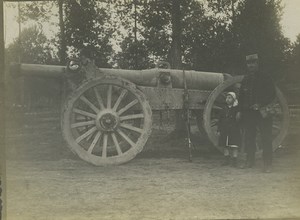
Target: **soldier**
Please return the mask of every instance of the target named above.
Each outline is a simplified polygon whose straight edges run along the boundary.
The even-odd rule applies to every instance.
[[[262,141],[263,157],[263,168],[264,172],[271,172],[272,160],[272,117],[268,116],[262,115],[260,110],[270,104],[275,98],[275,87],[273,82],[269,75],[261,70],[259,67],[259,61],[257,53],[256,54],[246,56],[246,60],[248,73],[243,79],[240,91],[239,102],[239,115],[242,119],[245,131],[245,149],[247,156],[246,163],[240,168],[250,168],[254,166],[256,146],[256,140],[257,128],[259,128],[261,136]]]

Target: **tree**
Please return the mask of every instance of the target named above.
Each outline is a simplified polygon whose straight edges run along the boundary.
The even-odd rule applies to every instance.
[[[49,44],[51,44],[53,51],[58,51],[59,58],[61,64],[65,64],[66,50],[63,45],[63,40],[57,41],[55,35],[59,35],[60,39],[62,38],[63,34],[63,30],[61,30],[59,34],[55,33],[57,25],[52,19],[52,18],[57,16],[56,12],[57,8],[56,2],[60,6],[59,9],[61,9],[62,5],[63,0],[59,0],[57,1],[45,1],[41,2],[37,1],[25,2],[17,2],[18,5],[11,3],[7,7],[18,8],[19,14],[17,20],[19,23],[20,27],[28,27],[32,26],[32,23],[40,29],[45,31],[47,31],[47,36]],[[63,11],[59,10],[59,14],[60,18],[59,20],[60,24],[60,28],[63,28],[62,21],[62,12]],[[53,36],[50,37],[49,34],[50,31]],[[22,39],[22,33],[19,38]]]
[[[216,16],[216,13],[210,8],[204,8],[204,6],[198,2],[194,1],[189,8],[193,8],[192,10],[190,9],[186,14],[191,16],[186,16],[183,22],[184,24],[184,34],[183,34],[185,50],[185,58],[187,63],[190,63],[191,67],[196,70],[215,71],[221,71],[220,69],[224,68],[223,60],[224,56],[224,47],[229,46],[226,43],[226,37],[229,37],[229,32],[225,18],[222,16]],[[211,10],[210,15],[206,12]],[[208,6],[210,7],[210,3]]]
[[[65,20],[66,42],[70,50],[76,53],[79,50],[85,47],[89,47],[94,53],[96,60],[96,65],[103,67],[109,67],[109,59],[112,53],[112,47],[110,41],[110,37],[113,31],[109,26],[110,17],[109,13],[105,10],[105,5],[98,4],[96,0],[89,0],[91,1],[82,0],[78,1],[74,0],[65,0]]]
[[[290,57],[289,58],[289,76],[288,80],[291,82],[300,82],[300,45],[300,34],[298,34],[297,37],[296,41],[292,44]]]
[[[233,24],[238,13],[238,8],[242,1],[240,0],[207,0],[207,6],[197,1],[184,1],[186,5],[182,8],[186,10],[183,20],[183,42],[185,63],[189,64],[192,69],[216,72],[225,72],[235,74],[236,59],[236,55],[239,43],[236,37],[236,32]]]
[[[115,43],[119,45],[121,50],[114,56],[114,60],[117,64],[117,66],[126,69],[145,69],[150,67],[154,63],[150,61],[150,54],[146,45],[144,39],[141,35],[141,30],[145,28],[141,24],[140,19],[141,15],[141,11],[145,6],[145,2],[141,2],[136,0],[130,1],[117,0],[113,1],[112,6],[110,10],[112,19],[111,23],[113,24],[115,30],[113,36],[114,34]]]
[[[124,38],[121,49],[124,49],[124,45],[128,46],[125,48],[131,48],[131,50],[134,55],[136,63],[135,65],[139,67],[144,66],[146,67],[159,60],[168,60],[173,68],[180,69],[181,67],[181,49],[181,30],[180,1],[176,0],[168,0],[166,1],[150,1],[146,4],[142,2],[135,1],[119,3],[118,4],[121,19],[124,27],[130,34]],[[148,56],[148,59],[138,59],[141,53]],[[123,54],[124,58],[132,59],[134,57],[128,57],[128,53]],[[121,55],[123,51],[118,54]]]
[[[58,62],[58,59],[54,53],[53,54],[53,49],[47,38],[40,28],[36,26],[31,26],[33,27],[25,28],[21,33],[21,39],[17,38],[7,49],[6,52],[8,60],[18,62],[18,58],[21,54],[21,58],[20,60],[24,63],[48,64],[54,64]],[[21,51],[19,50],[21,46]]]
[[[148,54],[145,46],[143,42],[144,41],[137,41],[135,42],[133,37],[129,34],[129,36],[124,39],[121,44],[121,49],[122,51],[118,53],[115,57],[118,63],[118,66],[123,69],[145,69],[154,64],[150,62]]]
[[[57,33],[59,41],[55,38],[51,40],[53,45],[57,45],[59,59],[61,65],[65,65],[67,56],[67,49],[65,32],[64,17],[63,12],[64,4],[64,0],[59,0],[55,1],[33,2],[24,2],[20,3],[20,22],[25,23],[29,21],[34,21],[40,26],[49,21],[52,16],[59,16],[59,24],[58,24],[60,31]],[[58,6],[58,14],[54,14],[57,8]]]
[[[60,90],[59,84],[60,80],[56,79],[45,79],[33,77],[26,77],[14,78],[7,76],[6,81],[8,90],[7,93],[9,98],[9,102],[16,104],[26,105],[29,109],[33,106],[44,106],[52,107],[54,103],[59,104]],[[35,26],[23,29],[21,33],[21,39],[17,38],[13,43],[9,45],[5,52],[6,52],[6,63],[15,62],[19,62],[20,59],[22,63],[39,64],[58,64],[59,60],[54,51],[53,46],[39,27]]]
[[[172,37],[171,46],[169,54],[169,61],[172,69],[181,69],[182,67],[182,40],[181,42],[182,36],[182,30],[181,17],[182,19],[181,10],[181,1],[179,0],[172,0],[171,3],[171,17]]]
[[[285,58],[285,52],[287,48],[288,42],[283,36],[280,23],[282,9],[280,0],[273,1],[267,0],[246,0],[239,8],[241,14],[238,15],[234,24],[240,46],[238,55],[240,60],[239,65],[242,70],[245,62],[243,62],[245,55],[253,53],[258,53],[260,57],[260,61],[264,70],[265,71],[271,73],[274,78],[279,78],[284,66],[283,65]]]
[[[58,0],[58,5],[59,13],[58,11],[59,19],[59,23],[60,31],[58,35],[59,35],[60,42],[59,45],[59,54],[60,62],[63,66],[65,64],[67,56],[67,47],[66,42],[65,27],[64,23],[63,6],[63,0]]]
[[[41,26],[43,22],[51,20],[50,19],[50,17],[54,14],[52,13],[54,6],[54,2],[52,1],[46,1],[40,2],[36,1],[33,1],[29,2],[22,2],[17,4],[19,4],[20,14],[20,21],[23,23],[30,21],[35,21]]]
[[[203,2],[195,0],[187,0],[177,1],[169,0],[167,1],[152,1],[141,9],[138,19],[142,25],[141,33],[150,56],[166,60],[173,64],[174,68],[180,69],[181,59],[185,64],[185,68],[191,68],[197,70],[215,71],[224,72],[224,68],[228,68],[230,61],[228,54],[230,54],[233,47],[231,28],[233,10],[236,9],[231,5],[237,5],[239,1],[234,2],[228,1],[224,1],[208,0],[208,6],[205,6]],[[176,62],[171,60],[175,58]]]

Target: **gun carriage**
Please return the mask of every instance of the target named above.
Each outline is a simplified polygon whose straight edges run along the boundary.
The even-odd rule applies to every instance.
[[[73,88],[63,106],[61,121],[62,134],[70,149],[82,159],[95,165],[122,164],[134,158],[143,148],[151,134],[152,124],[152,111],[161,110],[177,110],[186,108],[196,116],[197,124],[200,131],[204,129],[207,136],[214,145],[221,150],[217,145],[216,124],[219,110],[225,102],[224,94],[228,91],[234,91],[238,93],[238,88],[243,76],[233,77],[228,74],[222,73],[194,71],[186,71],[170,69],[168,63],[163,63],[168,68],[159,68],[159,64],[155,69],[139,70],[128,70],[97,68],[92,60],[87,58],[81,58],[81,60],[71,60],[67,66],[40,65],[30,64],[11,64],[11,72],[23,76],[52,77],[66,79]],[[287,103],[277,87],[277,104],[278,112],[274,125],[274,135],[273,144],[274,150],[278,147],[286,135],[289,119]],[[188,98],[182,98],[185,93]]]

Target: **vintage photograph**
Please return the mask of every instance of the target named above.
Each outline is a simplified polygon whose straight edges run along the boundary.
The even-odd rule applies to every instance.
[[[187,220],[222,219],[300,219],[300,12],[300,0],[39,0],[2,0],[0,11],[1,57],[0,102],[0,220]]]

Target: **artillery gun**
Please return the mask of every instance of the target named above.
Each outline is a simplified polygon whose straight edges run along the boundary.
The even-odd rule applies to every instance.
[[[63,106],[61,121],[62,134],[70,149],[82,159],[95,165],[102,165],[121,164],[131,160],[142,150],[151,133],[152,125],[152,111],[161,110],[176,110],[183,109],[185,104],[183,99],[184,89],[187,88],[188,98],[188,108],[195,113],[199,130],[204,130],[208,138],[218,149],[223,150],[217,145],[216,124],[219,111],[225,103],[225,93],[233,90],[238,93],[238,87],[244,76],[233,77],[228,74],[222,73],[194,71],[171,70],[166,62],[167,68],[161,68],[158,64],[155,69],[137,70],[129,70],[97,68],[92,60],[83,56],[79,60],[71,60],[67,66],[24,64],[11,64],[11,72],[18,75],[61,78],[67,80],[73,88]],[[277,148],[283,140],[286,135],[289,122],[289,113],[286,101],[280,90],[276,87],[278,113],[275,118],[273,140],[273,149]]]

